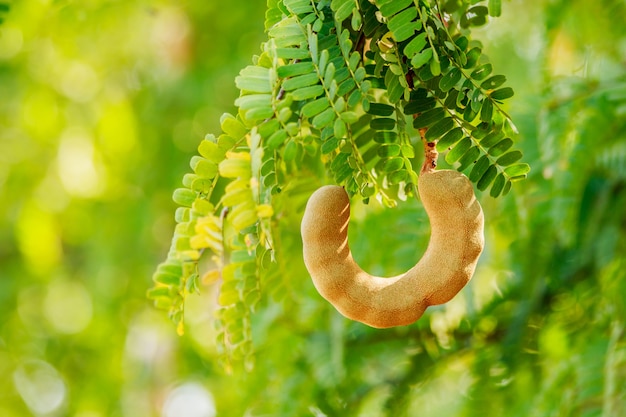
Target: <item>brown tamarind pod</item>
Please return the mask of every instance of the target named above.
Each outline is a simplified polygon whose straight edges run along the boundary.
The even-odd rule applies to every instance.
[[[453,298],[470,280],[484,246],[484,216],[469,179],[463,174],[453,170],[422,172],[418,180],[419,195],[430,220],[431,234],[427,249],[418,263],[404,274],[389,278],[373,276],[362,270],[352,257],[348,242],[348,225],[350,217],[350,205],[348,195],[342,187],[330,185],[321,187],[313,193],[307,204],[301,226],[304,262],[319,293],[346,317],[377,328],[384,328],[410,324],[419,319],[428,306],[442,304]]]

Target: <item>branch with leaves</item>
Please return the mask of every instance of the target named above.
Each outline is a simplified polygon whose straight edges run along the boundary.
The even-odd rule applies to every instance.
[[[470,28],[486,23],[488,15],[500,15],[500,2],[452,1],[400,0],[269,0],[265,25],[268,37],[258,56],[234,79],[241,96],[236,100],[237,114],[222,116],[220,136],[208,135],[198,146],[199,155],[190,159],[192,172],[183,177],[183,186],[174,192],[177,225],[167,259],[158,267],[153,277],[155,284],[148,294],[159,308],[165,308],[182,333],[185,299],[201,285],[221,280],[217,322],[219,330],[218,343],[228,364],[233,359],[242,359],[252,367],[251,315],[261,296],[262,285],[285,260],[281,258],[280,243],[275,237],[279,212],[274,200],[297,178],[301,178],[303,164],[317,165],[352,196],[359,196],[366,203],[374,197],[390,208],[415,192],[420,162],[414,162],[424,141],[458,171],[465,172],[480,191],[489,189],[492,198],[508,193],[512,183],[525,177],[530,167],[521,161],[521,151],[513,149],[516,128],[502,105],[514,94],[503,75],[495,75],[478,41],[470,39]],[[199,271],[199,260],[208,259],[208,271]]]

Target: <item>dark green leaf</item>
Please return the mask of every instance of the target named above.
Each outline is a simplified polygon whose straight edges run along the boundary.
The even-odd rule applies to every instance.
[[[485,98],[483,101],[481,109],[480,116],[481,121],[485,122],[489,122],[492,120],[493,112],[493,103],[489,98]]]
[[[489,89],[493,89],[497,88],[503,84],[506,80],[506,77],[503,75],[495,75],[482,82],[481,87],[481,88],[489,90]]]
[[[481,139],[480,140],[480,145],[486,148],[490,148],[491,147],[497,143],[504,137],[504,133],[500,131],[501,132],[492,132],[488,134]]]
[[[477,183],[477,188],[482,191],[484,191],[491,183],[495,178],[496,177],[498,172],[496,167],[494,165],[490,165]]]
[[[472,79],[478,80],[482,80],[491,74],[492,70],[492,66],[489,62],[480,66],[473,71],[470,75]]]
[[[377,131],[374,136],[374,141],[378,143],[392,143],[397,141],[398,139],[398,135],[396,132],[388,131]]]
[[[489,159],[486,155],[484,155],[478,159],[476,163],[472,169],[468,177],[473,182],[477,182],[485,173],[491,163]]]
[[[506,180],[503,174],[499,173],[496,177],[491,188],[490,193],[491,197],[495,198],[499,196],[503,189],[506,182]]]
[[[392,130],[394,129],[396,125],[396,121],[394,119],[390,118],[374,118],[370,123],[370,127],[375,130]]]
[[[445,117],[446,113],[444,109],[440,107],[437,107],[430,110],[424,112],[414,119],[413,126],[417,129],[427,127],[435,123]]]
[[[378,103],[370,103],[366,111],[367,113],[378,116],[389,116],[393,114],[396,108],[388,104]]]
[[[503,154],[509,149],[513,146],[513,141],[509,138],[505,138],[496,144],[491,147],[490,147],[488,152],[491,156],[496,157],[497,157]]]
[[[435,140],[442,136],[449,131],[455,126],[454,120],[450,117],[447,117],[440,120],[427,129],[425,136],[426,140],[431,141]]]
[[[391,157],[393,158],[389,158],[382,161],[382,170],[385,172],[391,172],[399,170],[404,164],[404,159],[400,157]]]
[[[384,145],[379,147],[378,150],[378,155],[384,158],[389,157],[397,156],[401,154],[401,149],[400,145],[396,144],[387,144],[389,145]]]
[[[463,136],[463,128],[458,127],[451,130],[442,137],[437,143],[437,149],[441,152],[445,150],[449,147],[453,145],[460,140]]]
[[[460,158],[468,151],[472,144],[471,140],[466,137],[455,145],[450,151],[446,154],[445,159],[447,163],[451,164],[455,162]]]
[[[464,68],[472,68],[475,66],[479,59],[482,54],[482,52],[480,48],[479,47],[475,47],[468,51],[466,55],[467,59],[466,65],[465,63]]]
[[[404,114],[410,115],[424,112],[433,108],[436,104],[436,100],[432,97],[426,97],[424,98],[416,99],[409,102],[405,105],[404,110]]]
[[[333,136],[324,142],[322,143],[321,150],[323,154],[327,154],[333,152],[339,145],[339,139],[338,139]]]
[[[462,74],[458,68],[454,67],[449,71],[441,78],[439,82],[439,86],[442,91],[446,92],[453,88],[458,82],[461,78]]]
[[[521,151],[515,150],[507,153],[503,155],[496,160],[496,163],[501,166],[507,166],[512,164],[522,158],[523,155]]]
[[[387,175],[387,179],[390,184],[398,184],[401,182],[406,180],[407,176],[407,171],[402,169],[399,169],[399,170],[391,172]]]
[[[512,88],[510,87],[503,87],[505,88],[498,89],[490,93],[491,98],[495,100],[502,100],[507,99],[513,96],[514,92]]]
[[[472,146],[458,161],[460,165],[457,168],[458,171],[463,171],[476,162],[479,157],[481,152],[478,147]]]

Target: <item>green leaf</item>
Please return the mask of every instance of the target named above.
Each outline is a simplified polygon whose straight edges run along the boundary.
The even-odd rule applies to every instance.
[[[489,123],[492,119],[493,113],[493,103],[489,98],[485,98],[483,101],[481,109],[480,116],[481,121]]]
[[[497,17],[501,15],[501,0],[489,0],[488,5],[489,12],[490,16]]]
[[[184,188],[177,188],[173,193],[172,198],[174,202],[180,206],[187,207],[191,207],[196,198],[196,193],[190,189]]]
[[[530,170],[530,166],[528,164],[524,163],[518,163],[520,164],[511,165],[507,167],[504,171],[505,175],[509,177],[518,177],[527,175]]]
[[[389,145],[384,145],[379,147],[378,150],[378,155],[381,157],[385,158],[390,157],[399,156],[401,152],[401,148],[400,145],[396,144],[387,144]]]
[[[490,165],[477,183],[477,188],[482,191],[484,191],[491,183],[495,178],[496,177],[498,172],[496,167],[494,165]]]
[[[297,63],[293,63],[288,65],[284,65],[277,68],[277,75],[282,78],[291,77],[315,72],[315,67],[312,62],[299,62]]]
[[[416,54],[411,58],[411,66],[415,69],[421,68],[423,66],[431,60],[433,56],[433,50],[429,48],[427,48]]]
[[[283,145],[288,136],[287,132],[285,130],[281,129],[275,132],[269,137],[267,141],[267,145],[269,149],[274,150],[278,148]]]
[[[291,92],[291,95],[295,101],[302,101],[318,97],[319,96],[324,93],[324,88],[320,85],[315,85],[311,86],[297,89]]]
[[[449,147],[453,145],[457,142],[463,137],[464,133],[462,128],[458,127],[451,130],[442,137],[437,143],[437,150],[441,152],[445,150]]]
[[[481,153],[477,146],[471,146],[465,153],[458,161],[460,165],[457,168],[458,171],[463,171],[476,162],[479,157]]]
[[[454,120],[450,117],[446,117],[435,123],[435,124],[428,128],[425,135],[425,139],[429,141],[435,140],[442,136],[449,131],[455,126]]]
[[[322,154],[328,154],[332,152],[338,148],[339,144],[339,139],[338,139],[334,137],[329,138],[329,139],[322,143],[321,150]]]
[[[394,129],[396,125],[396,121],[394,119],[390,118],[374,118],[376,119],[372,119],[370,123],[370,127],[375,130],[392,130]]]
[[[502,191],[506,182],[506,180],[503,174],[499,173],[496,177],[491,188],[490,192],[490,196],[494,198],[498,197]]]
[[[389,116],[393,114],[396,108],[388,104],[378,103],[369,103],[369,106],[367,106],[366,112],[373,115],[380,116]]]
[[[152,278],[154,282],[170,286],[179,286],[181,282],[181,275],[177,275],[165,272],[161,272],[157,271]]]
[[[148,290],[146,295],[149,299],[164,298],[169,298],[172,296],[170,287],[168,285],[167,287],[159,286],[160,287],[155,287]]]
[[[427,35],[424,31],[416,36],[405,46],[403,51],[404,55],[411,59],[418,53],[423,50],[427,43]]]
[[[312,123],[313,126],[318,129],[322,129],[332,123],[336,115],[334,109],[332,108],[328,108],[313,118]]]
[[[315,116],[320,113],[326,109],[330,106],[329,100],[325,96],[316,100],[310,102],[304,105],[301,110],[302,115],[308,118]]]
[[[439,82],[439,86],[442,91],[446,92],[453,88],[460,80],[462,75],[461,71],[458,68],[454,67],[449,71],[441,78]]]
[[[346,135],[347,131],[345,122],[340,118],[336,118],[334,124],[333,128],[334,134],[334,136],[338,138],[344,138]]]
[[[352,15],[353,11],[356,7],[356,4],[354,0],[332,0],[331,4],[331,8],[334,12],[334,18],[340,23]]]
[[[276,48],[275,50],[277,57],[283,59],[287,60],[298,59],[300,60],[309,58],[309,52],[306,48],[301,49],[297,48]]]
[[[436,100],[432,97],[426,97],[424,98],[417,99],[409,101],[404,107],[404,114],[410,115],[424,112],[433,108],[436,104]]]
[[[484,175],[491,163],[489,159],[485,154],[479,159],[478,159],[476,163],[472,169],[468,177],[471,182],[477,182]]]
[[[506,80],[506,77],[503,75],[495,75],[482,82],[481,87],[481,88],[489,90],[489,89],[493,89],[497,88],[503,84]]]
[[[398,135],[396,132],[388,131],[377,131],[374,136],[374,141],[378,143],[392,143],[397,141],[398,139]]]
[[[490,93],[491,98],[495,100],[502,100],[507,99],[513,96],[514,92],[512,88],[510,87],[503,87],[505,88],[498,89]]]
[[[445,157],[445,161],[450,164],[454,163],[460,158],[468,151],[472,144],[471,139],[466,137],[459,142],[447,153]]]
[[[509,149],[513,146],[513,141],[509,138],[505,138],[496,144],[491,147],[490,147],[488,152],[491,156],[496,157],[497,157],[503,154]]]
[[[522,158],[523,156],[522,152],[518,151],[519,150],[515,150],[507,153],[503,155],[496,160],[496,163],[501,166],[507,166],[512,164]]]
[[[217,175],[218,171],[218,165],[213,162],[203,158],[191,158],[196,163],[192,167],[193,171],[201,178],[212,179]]]
[[[238,97],[235,101],[235,105],[243,110],[248,110],[255,107],[262,106],[271,106],[272,96],[271,94],[249,94]]]
[[[501,132],[492,132],[488,134],[480,140],[480,145],[486,148],[489,148],[493,146],[497,143],[504,137],[504,133],[500,131]]]
[[[404,164],[404,159],[400,157],[391,157],[393,158],[386,159],[382,161],[382,170],[385,172],[391,172],[399,170]]]
[[[413,4],[413,0],[396,0],[392,1],[385,2],[380,6],[379,10],[382,15],[388,18],[394,15]],[[380,4],[384,2],[380,2]]]
[[[215,143],[211,141],[205,139],[200,142],[198,147],[198,151],[201,156],[212,162],[216,164],[220,162],[225,157],[225,151],[222,149]]]
[[[417,8],[413,7],[410,7],[396,14],[387,21],[387,26],[394,36],[394,38],[397,42],[401,42],[409,38],[414,33],[421,28],[421,23],[413,21],[417,18]],[[409,1],[407,0],[399,0],[402,1]]]
[[[477,80],[482,80],[491,74],[492,70],[492,66],[489,62],[480,66],[473,71],[470,75],[471,78]]]
[[[318,83],[319,79],[317,73],[313,73],[309,74],[306,74],[287,79],[282,83],[283,90],[290,91],[310,86]]]
[[[424,112],[414,119],[413,126],[417,129],[427,127],[431,125],[444,118],[446,114],[445,110],[441,107],[437,107],[430,110]]]
[[[235,84],[239,90],[257,93],[269,93],[273,90],[270,84],[269,69],[255,66],[248,66],[241,71],[239,76],[235,77]]]
[[[248,130],[237,118],[225,112],[220,119],[220,126],[225,133],[236,140],[243,138],[247,134]],[[218,143],[219,146],[219,140]]]
[[[352,124],[357,122],[359,118],[358,114],[356,112],[350,111],[346,111],[340,114],[340,118],[347,124]]]

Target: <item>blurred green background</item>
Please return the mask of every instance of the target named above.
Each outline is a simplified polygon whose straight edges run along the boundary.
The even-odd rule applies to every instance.
[[[188,301],[186,334],[180,338],[164,313],[155,310],[145,296],[154,267],[165,257],[174,225],[172,195],[205,133],[218,132],[220,114],[234,111],[235,77],[263,43],[264,2],[92,0],[87,1],[15,0],[0,27],[0,416],[145,417],[288,416],[626,416],[626,30],[626,3],[619,0],[513,0],[503,2],[503,15],[472,35],[482,41],[497,73],[506,74],[516,93],[508,110],[520,131],[519,145],[533,171],[504,198],[479,197],[485,210],[487,247],[472,283],[448,305],[431,309],[417,324],[401,329],[375,330],[343,319],[316,294],[303,267],[298,240],[300,205],[282,225],[291,268],[282,278],[288,296],[276,301],[266,296],[255,317],[256,368],[227,374],[217,359],[212,320],[216,287],[208,287]],[[373,273],[395,273],[418,260],[411,229],[426,230],[418,204],[408,203],[396,210],[360,210],[354,225],[363,238],[354,243],[355,257]]]

